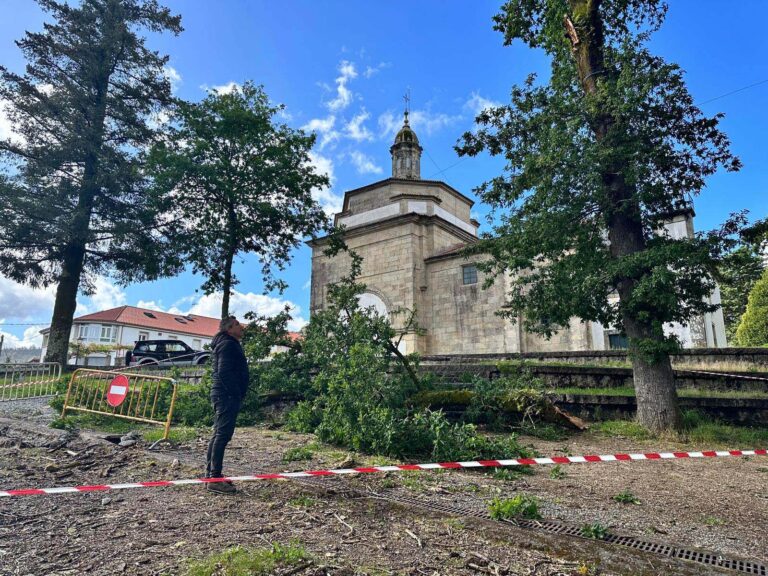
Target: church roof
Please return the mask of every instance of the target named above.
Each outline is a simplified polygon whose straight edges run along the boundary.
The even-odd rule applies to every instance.
[[[419,145],[419,141],[417,136],[410,126],[408,120],[406,111],[406,114],[404,124],[397,134],[395,138],[394,144],[396,145],[402,143],[412,144]]]
[[[427,180],[420,179],[416,180],[394,178],[390,177],[364,186],[359,188],[353,189],[345,192],[344,197],[344,202],[342,211],[348,210],[348,198],[349,196],[392,184],[403,184],[429,187],[434,186],[439,186],[466,203],[471,207],[474,205],[474,201],[443,181]]]

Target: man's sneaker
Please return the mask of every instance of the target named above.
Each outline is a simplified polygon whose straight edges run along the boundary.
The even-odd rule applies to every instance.
[[[234,486],[231,481],[221,481],[219,482],[210,482],[206,484],[206,490],[221,494],[233,495],[238,491]]]

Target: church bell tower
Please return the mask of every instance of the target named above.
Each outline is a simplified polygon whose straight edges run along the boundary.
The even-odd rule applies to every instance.
[[[392,177],[398,179],[404,179],[417,180],[421,179],[420,174],[420,161],[422,148],[415,133],[410,127],[408,117],[409,113],[407,109],[404,114],[404,124],[397,134],[394,143],[390,149],[392,160]]]

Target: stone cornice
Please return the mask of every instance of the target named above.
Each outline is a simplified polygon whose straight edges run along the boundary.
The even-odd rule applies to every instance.
[[[348,201],[350,196],[392,184],[402,184],[429,187],[439,187],[455,197],[468,204],[471,209],[475,202],[463,194],[446,183],[441,181],[408,179],[388,178],[368,185],[345,192],[342,212],[348,211]]]
[[[425,224],[438,226],[456,236],[458,240],[464,241],[468,243],[473,243],[477,241],[476,237],[435,215],[427,215],[411,213],[407,214],[401,214],[391,218],[381,220],[373,223],[365,224],[345,230],[344,238],[352,238],[382,230],[409,223]],[[306,244],[311,247],[320,247],[327,243],[328,236],[318,238],[306,241]]]

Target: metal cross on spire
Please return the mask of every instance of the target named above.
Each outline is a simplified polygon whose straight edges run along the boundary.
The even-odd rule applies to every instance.
[[[408,121],[408,117],[410,110],[410,99],[411,101],[410,92],[410,88],[408,88],[406,93],[403,97],[403,98],[405,102],[405,110],[404,114],[405,118],[405,122],[407,125]]]

